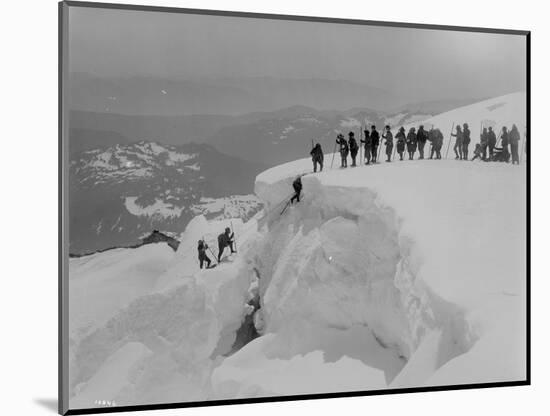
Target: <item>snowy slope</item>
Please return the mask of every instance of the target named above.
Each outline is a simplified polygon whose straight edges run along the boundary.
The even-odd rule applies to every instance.
[[[89,283],[74,284],[72,310],[78,318],[72,332],[86,334],[75,338],[71,346],[71,407],[93,407],[96,399],[114,401],[119,405],[365,390],[418,386],[518,380],[525,378],[526,247],[525,167],[496,163],[465,163],[452,160],[403,162],[330,171],[303,176],[303,200],[280,215],[296,175],[311,171],[311,160],[303,159],[272,168],[256,177],[255,191],[265,208],[247,223],[236,220],[209,221],[203,216],[195,217],[181,234],[178,251],[165,256],[163,250],[138,254],[130,249],[94,255],[93,267],[71,259],[71,284],[86,276]],[[226,257],[215,269],[199,271],[196,249],[197,239],[205,238],[212,250],[210,258],[217,254],[216,236],[227,226],[235,228],[239,254]],[[131,287],[134,270],[141,270],[139,293],[125,297],[119,306],[90,308],[105,295],[89,287]],[[451,116],[471,123],[467,116],[455,113]],[[144,272],[142,263],[151,264],[151,270]],[[506,106],[512,105],[516,96],[509,96]]]
[[[496,124],[493,128],[498,136],[503,126],[507,126],[509,131],[513,124],[516,124],[522,136],[526,126],[526,92],[518,92],[494,98],[455,109],[418,122],[410,123],[404,126],[407,132],[412,127],[417,128],[419,124],[424,124],[425,127],[433,126],[440,129],[444,136],[443,150],[445,151],[449,145],[450,135],[452,127],[458,124],[468,123],[471,133],[472,144],[470,145],[473,149],[474,144],[479,142],[481,125],[488,126],[493,122]],[[454,142],[454,138],[452,138],[451,147]],[[449,155],[453,152],[451,148]]]
[[[396,356],[406,358],[407,363],[390,386],[402,386],[512,380],[525,378],[525,218],[525,169],[498,164],[416,161],[398,164],[334,171],[303,177],[305,200],[287,215],[286,227],[294,227],[295,236],[285,235],[295,246],[281,252],[273,278],[264,295],[264,317],[278,333],[288,320],[296,321],[296,303],[307,299],[308,307],[298,306],[307,318],[324,319],[329,326],[347,329],[360,324],[372,329],[385,345],[395,345]],[[293,177],[290,172],[301,173],[305,165],[299,162],[270,170],[257,178],[256,191],[267,202],[267,211],[285,196]],[[330,285],[314,292],[315,283],[329,279]],[[296,264],[296,258],[311,261],[311,265]],[[452,359],[457,356],[461,357],[455,364]],[[342,300],[352,303],[343,307]]]
[[[80,337],[88,332],[97,325],[103,323],[119,309],[124,307],[136,298],[148,293],[155,285],[158,278],[164,271],[168,263],[174,256],[173,250],[166,244],[150,244],[132,250],[122,249],[116,249],[84,257],[69,259],[69,307],[71,311],[69,323],[72,338]]]

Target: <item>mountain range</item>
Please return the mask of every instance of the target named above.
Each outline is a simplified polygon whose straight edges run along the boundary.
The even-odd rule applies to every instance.
[[[116,246],[124,246],[134,244],[154,229],[169,232],[183,229],[189,220],[200,213],[210,218],[240,217],[247,219],[260,208],[259,200],[252,194],[254,179],[259,172],[265,170],[267,166],[238,159],[221,153],[208,144],[188,144],[179,146],[163,145],[153,142],[143,142],[124,144],[84,151],[72,155],[70,166],[69,210],[70,214],[70,253],[81,254]]]

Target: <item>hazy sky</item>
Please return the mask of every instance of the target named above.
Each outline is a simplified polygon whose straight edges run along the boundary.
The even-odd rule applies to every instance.
[[[179,79],[269,76],[288,78],[318,78],[351,80],[392,91],[398,94],[426,99],[483,97],[492,96],[525,89],[525,38],[521,36],[410,29],[274,20],[83,8],[70,7],[70,71],[87,72],[102,76],[148,75]]]

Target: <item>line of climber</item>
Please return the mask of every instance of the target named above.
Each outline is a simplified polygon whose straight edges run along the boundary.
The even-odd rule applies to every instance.
[[[355,138],[354,132],[347,133],[349,137],[347,141],[343,134],[338,134],[335,143],[331,165],[332,169],[337,148],[341,159],[341,168],[348,168],[348,156],[351,156],[351,167],[357,167],[357,156],[361,149],[364,149],[364,154],[361,158],[363,163],[367,165],[379,163],[380,154],[382,150],[381,139],[385,148],[386,162],[391,162],[397,152],[400,161],[405,160],[405,151],[408,156],[408,160],[415,160],[415,152],[419,152],[419,161],[425,158],[424,150],[427,143],[430,143],[429,159],[442,159],[442,152],[444,137],[440,129],[433,126],[427,131],[422,124],[417,130],[412,126],[406,134],[404,127],[400,127],[394,138],[390,125],[385,126],[384,132],[380,135],[373,124],[371,130],[365,129],[363,137],[360,139],[361,147]],[[517,126],[513,125],[509,132],[505,125],[501,130],[498,140],[492,126],[484,127],[482,122],[480,132],[480,141],[475,147],[472,160],[495,161],[519,164],[520,160],[519,143],[521,139]],[[455,133],[453,124],[445,156],[447,157],[453,136],[455,141],[453,148],[457,160],[468,160],[469,146],[471,139],[471,134],[468,124],[457,125]],[[321,143],[316,143],[310,153],[313,163],[313,172],[323,171],[324,157]],[[527,151],[527,144],[524,140],[525,149],[521,152]],[[497,147],[500,142],[502,147]]]

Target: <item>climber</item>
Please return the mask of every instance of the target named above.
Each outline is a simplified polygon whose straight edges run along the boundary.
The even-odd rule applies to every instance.
[[[487,160],[488,140],[488,132],[486,127],[484,127],[480,136],[480,143],[482,154],[481,159],[485,161]],[[475,149],[474,152],[475,154]]]
[[[441,150],[443,146],[444,137],[443,134],[439,128],[434,129],[434,135],[433,148],[432,152],[435,151],[436,157],[436,159],[440,159],[442,158],[441,154]]]
[[[341,168],[347,168],[347,158],[349,151],[348,143],[347,142],[342,134],[338,134],[337,136],[336,143],[340,146],[341,164]]]
[[[456,125],[456,132],[455,134],[451,132],[451,136],[456,138],[455,144],[453,148],[454,151],[456,156],[455,159],[460,160],[458,159],[463,160],[463,133],[460,125]]]
[[[463,129],[462,148],[463,160],[468,160],[468,147],[471,140],[470,136],[471,132],[470,133],[469,127],[467,123],[463,123]]]
[[[320,144],[318,142],[314,147],[310,153],[312,157],[314,172],[317,172],[317,165],[319,165],[321,173],[323,169],[323,162],[324,158],[322,149]]]
[[[488,159],[493,161],[493,157],[494,149],[496,145],[497,139],[492,127],[490,126],[488,129],[487,138],[487,142],[489,150],[489,154]]]
[[[221,257],[225,248],[229,246],[231,250],[231,254],[237,253],[234,249],[234,233],[231,233],[231,231],[229,227],[225,227],[225,232],[219,235],[218,238],[218,246],[219,250],[218,255],[218,264],[221,260]]]
[[[366,163],[364,164],[369,165],[371,161],[372,140],[368,129],[364,129],[364,136],[365,138],[360,140],[364,145],[364,157],[366,161],[367,162],[361,161],[361,163]],[[374,156],[373,159],[375,159]]]
[[[204,268],[203,267],[204,262],[206,262],[207,263],[206,268],[211,268],[211,261],[208,256],[207,257],[206,251],[209,247],[208,246],[204,240],[199,240],[197,250],[198,248],[198,257],[200,264],[200,269]]]
[[[503,126],[502,129],[501,137],[502,153],[502,160],[506,162],[507,163],[509,163],[510,159],[510,153],[508,147],[510,143],[509,138],[509,133],[506,126]]]
[[[512,160],[512,164],[519,164],[519,155],[518,148],[519,150],[520,135],[517,127],[514,123],[509,134],[509,140],[511,151]]]
[[[349,144],[349,148],[351,156],[352,162],[351,166],[356,168],[356,157],[359,150],[359,147],[354,137],[354,133],[353,132],[349,132],[349,141],[348,139]]]
[[[409,160],[414,160],[414,155],[416,151],[417,147],[417,135],[414,127],[411,127],[407,135],[406,142],[407,147],[407,151],[409,155]]]
[[[393,134],[391,133],[391,129],[389,125],[385,125],[385,131],[386,129],[385,136],[383,133],[382,138],[386,140],[385,141],[384,143],[386,147],[386,154],[387,158],[386,162],[391,162],[392,153],[393,147]]]
[[[375,125],[371,125],[371,132],[370,136],[371,140],[371,149],[372,163],[377,163],[378,153],[378,147],[380,142],[379,138],[379,134],[377,130]]]
[[[403,154],[405,150],[405,143],[406,141],[405,128],[401,126],[398,132],[395,137],[396,139],[396,149],[401,161],[403,160]]]
[[[427,133],[424,129],[424,125],[420,125],[417,134],[417,140],[419,155],[420,153],[419,159],[424,159],[424,147],[426,143],[427,139]]]
[[[481,144],[479,143],[478,142],[475,146],[474,152],[474,156],[471,160],[473,161],[477,159],[478,158],[481,160],[485,160],[483,157],[483,148]]]
[[[295,192],[290,201],[290,205],[291,204],[296,200],[296,202],[300,202],[300,196],[302,188],[302,184],[300,175],[293,181],[292,185]]]

